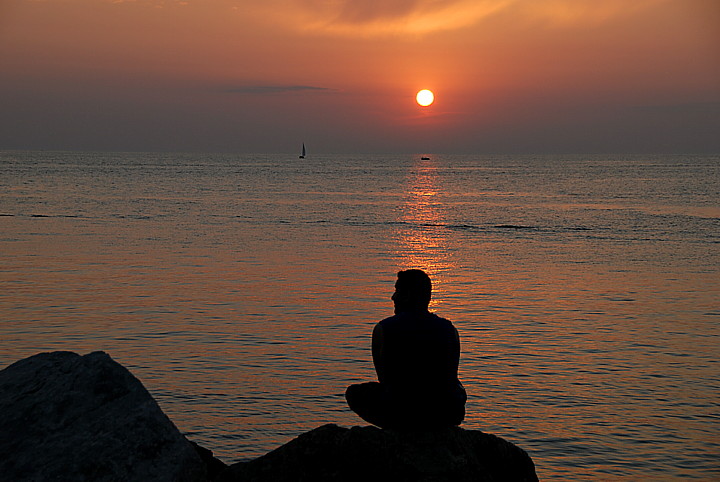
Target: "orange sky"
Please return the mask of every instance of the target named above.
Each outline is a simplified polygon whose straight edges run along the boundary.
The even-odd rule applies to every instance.
[[[720,2],[713,0],[217,0],[0,0],[0,149],[64,149],[271,152],[293,152],[305,140],[311,152],[569,152],[720,152]],[[437,102],[424,110],[414,103],[415,92],[423,87],[434,90]]]

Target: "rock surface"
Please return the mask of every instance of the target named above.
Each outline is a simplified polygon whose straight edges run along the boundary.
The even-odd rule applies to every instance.
[[[533,462],[523,450],[497,436],[455,427],[432,432],[402,433],[384,430],[373,427],[354,427],[348,430],[329,423],[304,434],[273,451],[257,459],[232,465],[218,479],[223,482],[244,481],[252,482],[267,481],[279,482],[326,481],[411,481],[415,482],[476,481],[538,481]]]
[[[197,451],[166,416],[138,379],[102,351],[82,356],[69,352],[40,353],[19,361],[0,371],[0,479],[5,480],[171,481],[203,481],[209,478],[206,466]]]

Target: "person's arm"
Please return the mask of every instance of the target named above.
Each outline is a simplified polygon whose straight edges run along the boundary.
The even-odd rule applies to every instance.
[[[383,361],[383,330],[379,323],[375,325],[372,335],[372,355],[374,364],[378,379],[381,383],[385,381],[385,375]]]

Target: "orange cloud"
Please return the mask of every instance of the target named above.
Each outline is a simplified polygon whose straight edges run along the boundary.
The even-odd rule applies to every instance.
[[[106,3],[140,5],[147,7],[166,8],[187,6],[220,12],[234,12],[251,28],[260,25],[280,25],[285,31],[349,37],[415,36],[461,29],[480,24],[498,15],[505,15],[517,23],[541,23],[551,26],[579,26],[601,23],[646,9],[658,7],[671,0],[601,0],[348,0],[265,0],[261,2],[250,2],[239,0],[216,0],[210,5],[194,0],[105,0]],[[89,0],[73,0],[78,5]]]
[[[331,35],[369,37],[403,35],[420,35],[443,31],[460,29],[476,25],[496,15],[503,14],[510,15],[519,22],[538,21],[552,25],[580,25],[601,23],[620,16],[632,14],[640,10],[657,6],[668,0],[635,0],[629,3],[624,0],[519,0],[335,0],[267,0],[261,4],[245,9],[268,21],[282,24],[289,29]]]
[[[449,0],[441,2],[434,0],[337,0],[333,1],[311,0],[268,0],[259,8],[258,13],[275,21],[279,21],[289,28],[306,32],[346,36],[358,36],[365,37],[408,34],[415,35],[467,27],[511,5],[516,0]],[[291,12],[290,15],[277,16],[278,11]]]

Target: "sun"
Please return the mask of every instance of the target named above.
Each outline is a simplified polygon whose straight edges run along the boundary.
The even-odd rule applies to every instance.
[[[434,101],[434,95],[432,91],[425,89],[418,91],[416,96],[416,100],[419,105],[425,107],[431,105]]]

